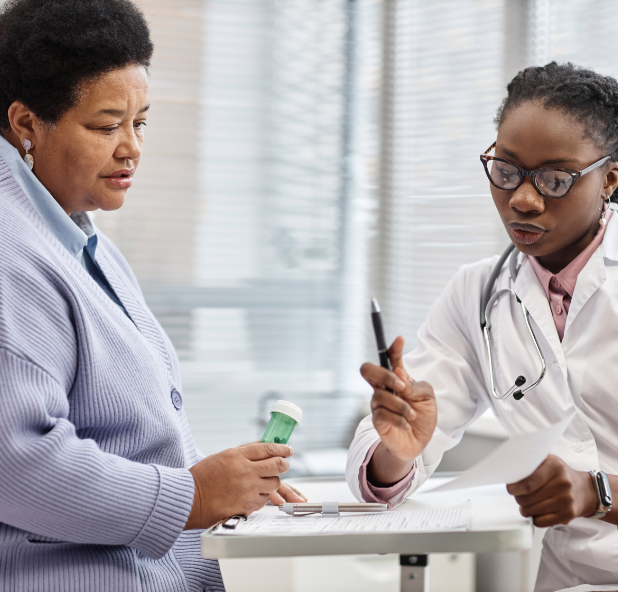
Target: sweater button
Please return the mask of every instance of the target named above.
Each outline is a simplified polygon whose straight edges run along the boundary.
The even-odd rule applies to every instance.
[[[174,389],[171,392],[171,399],[174,406],[176,410],[180,410],[182,408],[183,404],[182,397],[178,390]]]
[[[585,445],[583,441],[580,440],[575,442],[574,443],[572,447],[574,451],[574,452],[579,453],[583,451],[585,447]]]

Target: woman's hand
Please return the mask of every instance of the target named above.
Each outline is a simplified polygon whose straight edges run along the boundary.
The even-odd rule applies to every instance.
[[[308,501],[300,492],[290,485],[283,482],[277,491],[270,494],[270,501],[276,505],[280,505],[286,502],[297,503],[304,503]]]
[[[253,443],[222,451],[205,458],[190,468],[195,482],[195,492],[193,506],[184,530],[208,528],[223,519],[235,515],[248,515],[264,506],[271,495],[282,487],[279,475],[289,470],[289,462],[285,459],[294,453],[288,445],[264,443]]]
[[[403,364],[402,357],[404,342],[403,337],[398,337],[389,349],[389,355],[393,369],[393,373],[375,364],[365,363],[361,368],[361,374],[374,389],[371,405],[373,424],[381,439],[381,443],[376,450],[368,467],[370,479],[375,485],[389,485],[398,481],[410,471],[414,460],[420,455],[432,437],[437,421],[437,407],[432,387],[427,382],[416,382],[408,376]],[[394,394],[385,389],[395,390]]]
[[[532,517],[536,527],[547,527],[559,524],[568,524],[573,518],[590,516],[595,513],[598,506],[598,498],[590,474],[572,469],[557,456],[549,455],[543,463],[528,477],[514,484],[507,485],[507,491],[514,496],[520,507],[520,513],[525,517]]]

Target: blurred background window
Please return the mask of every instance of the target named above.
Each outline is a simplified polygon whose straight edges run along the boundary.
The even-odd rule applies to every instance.
[[[410,349],[429,308],[459,266],[502,251],[507,239],[493,206],[478,156],[495,140],[494,115],[510,78],[527,65],[570,60],[616,76],[618,65],[613,58],[618,41],[611,28],[616,3],[608,0],[173,0],[148,0],[141,2],[152,25],[156,51],[151,74],[151,108],[144,155],[136,183],[121,211],[96,214],[96,223],[119,246],[137,274],[148,302],[177,348],[182,366],[185,406],[198,447],[206,454],[261,437],[272,400],[282,398],[297,402],[306,412],[292,443],[304,464],[296,471],[341,473],[348,443],[370,393],[357,372],[362,361],[377,359],[368,314],[370,296],[376,295],[384,308],[388,339],[403,333]]]
[[[156,46],[151,78],[151,111],[143,160],[135,187],[121,211],[97,214],[96,223],[120,248],[133,267],[151,307],[176,346],[182,367],[185,406],[198,447],[206,454],[261,437],[272,399],[282,398],[298,402],[306,415],[294,438],[297,449],[347,447],[363,389],[357,369],[367,355],[369,240],[375,216],[375,190],[379,151],[378,106],[381,50],[380,3],[373,0],[209,0],[155,0],[145,3]]]

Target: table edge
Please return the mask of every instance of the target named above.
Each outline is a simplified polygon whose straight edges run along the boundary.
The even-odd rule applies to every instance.
[[[499,530],[422,533],[371,533],[281,536],[224,536],[212,535],[208,530],[200,535],[202,557],[210,559],[273,557],[379,554],[410,554],[471,552],[478,553],[501,552],[520,552],[532,548],[533,533],[532,524],[524,524],[519,527]]]

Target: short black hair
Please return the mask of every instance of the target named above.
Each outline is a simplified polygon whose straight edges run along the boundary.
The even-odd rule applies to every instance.
[[[589,137],[599,142],[600,147],[613,157],[618,155],[618,81],[612,77],[599,74],[592,70],[577,66],[571,63],[559,64],[554,61],[542,67],[530,67],[519,72],[507,87],[507,96],[498,111],[495,122],[499,127],[509,110],[527,101],[539,101],[547,108],[555,108],[563,111],[584,124]]]
[[[559,64],[554,61],[542,67],[529,67],[519,72],[507,86],[507,96],[497,113],[495,121],[497,128],[503,122],[509,111],[525,102],[534,101],[540,102],[547,108],[559,109],[584,124],[587,136],[596,142],[605,155],[610,155],[612,161],[618,161],[618,81],[612,77],[599,74],[592,70],[577,66],[571,63]],[[612,196],[612,201],[618,201],[618,189]]]
[[[131,0],[8,0],[0,10],[0,131],[9,130],[8,109],[15,100],[20,101],[42,121],[53,124],[59,120],[65,112],[78,103],[80,96],[79,88],[81,83],[116,69],[132,65],[149,67],[154,47],[151,41],[149,27],[143,14]]]

